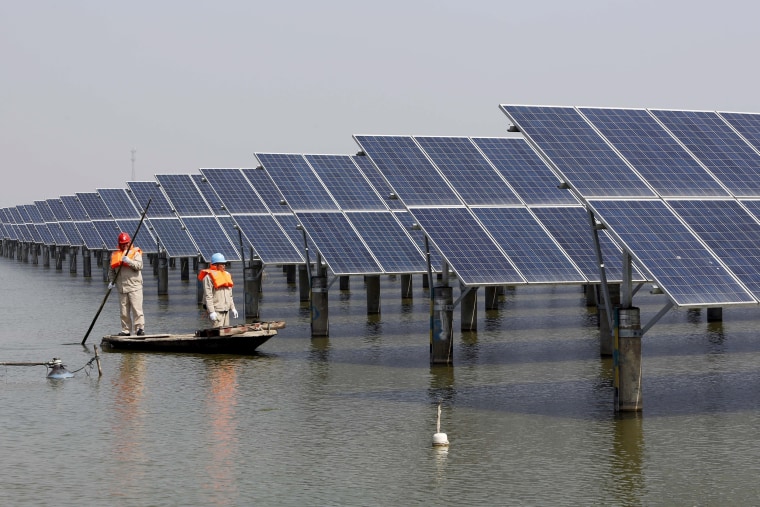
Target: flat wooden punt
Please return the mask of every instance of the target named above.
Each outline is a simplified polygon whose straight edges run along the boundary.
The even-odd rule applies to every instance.
[[[200,330],[193,334],[147,334],[143,336],[130,336],[108,335],[103,337],[101,343],[103,350],[118,351],[130,350],[135,351],[178,352],[206,353],[211,354],[248,354],[255,353],[256,349],[278,333],[277,329],[281,329],[285,326],[283,322],[276,322],[217,329]]]

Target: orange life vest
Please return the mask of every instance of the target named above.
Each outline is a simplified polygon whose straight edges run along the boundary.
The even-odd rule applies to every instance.
[[[120,249],[112,253],[110,267],[116,269],[121,265],[127,265],[123,263],[123,253]],[[126,256],[133,260],[138,252],[142,255],[141,249],[137,247],[132,247]]]
[[[202,281],[204,277],[208,275],[211,277],[214,288],[217,289],[225,287],[233,287],[233,283],[232,278],[230,273],[226,271],[223,272],[218,270],[214,266],[200,271],[198,275],[198,280]]]

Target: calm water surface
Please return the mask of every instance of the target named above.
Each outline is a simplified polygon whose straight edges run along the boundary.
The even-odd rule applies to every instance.
[[[381,316],[367,316],[362,278],[351,278],[351,291],[342,293],[334,283],[330,296],[330,338],[310,338],[308,305],[299,301],[298,286],[288,285],[282,270],[271,266],[265,271],[262,319],[287,321],[288,327],[249,357],[101,352],[103,377],[85,367],[70,380],[48,380],[45,367],[0,366],[0,497],[3,505],[235,506],[566,505],[760,505],[760,345],[758,309],[724,309],[723,323],[706,323],[705,312],[671,311],[643,337],[643,413],[618,419],[612,412],[611,361],[600,359],[595,310],[587,308],[580,287],[520,287],[506,292],[498,310],[485,312],[481,300],[477,333],[455,333],[454,368],[429,366],[427,292],[417,276],[413,300],[400,300],[400,278],[383,277]],[[7,289],[0,298],[0,362],[43,362],[59,356],[71,371],[87,365],[101,336],[118,331],[117,297],[109,298],[84,348],[80,343],[106,293],[99,268],[91,279],[50,268],[0,257],[0,275]],[[156,297],[156,279],[146,271],[145,309],[148,332],[188,332],[205,325],[196,302],[195,280],[182,282],[178,269],[170,271],[170,296]],[[664,296],[652,296],[645,288],[635,298],[645,324],[665,304]],[[438,403],[442,403],[441,429],[452,443],[447,451],[431,448]]]

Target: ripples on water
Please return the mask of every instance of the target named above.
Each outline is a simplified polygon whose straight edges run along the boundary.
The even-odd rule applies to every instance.
[[[251,357],[172,354],[102,353],[103,377],[81,370],[72,380],[46,380],[44,367],[0,367],[2,491],[4,505],[24,506],[50,503],[85,505],[615,505],[751,505],[760,503],[756,433],[760,387],[756,310],[726,308],[723,323],[707,323],[703,313],[673,310],[652,328],[643,341],[643,413],[616,418],[612,412],[611,360],[599,358],[596,318],[578,287],[519,287],[507,290],[498,310],[486,311],[480,302],[478,332],[455,332],[454,368],[428,365],[427,293],[416,276],[414,300],[401,301],[399,279],[383,277],[382,315],[368,317],[362,280],[351,279],[351,292],[330,292],[330,338],[310,338],[308,309],[277,267],[265,270],[262,318],[287,321],[288,327]],[[60,356],[72,371],[87,363],[100,336],[118,329],[116,298],[108,301],[92,332],[87,349],[78,345],[106,292],[97,272],[93,279],[2,258],[0,276],[13,291],[0,299],[0,361],[42,362]],[[149,332],[189,331],[205,325],[195,301],[195,281],[180,282],[178,270],[171,270],[169,297],[155,296],[155,280],[147,272],[145,308]],[[642,291],[636,298],[644,323],[659,311],[665,300]],[[448,451],[431,447],[439,401],[442,405],[441,428],[452,442]]]

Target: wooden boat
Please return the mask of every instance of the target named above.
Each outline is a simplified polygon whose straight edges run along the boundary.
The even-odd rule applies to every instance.
[[[174,352],[184,352],[218,354],[250,354],[255,352],[258,347],[277,334],[277,330],[285,327],[285,322],[265,322],[228,327],[197,330],[194,334],[148,334],[141,336],[130,336],[108,335],[103,337],[101,344],[103,350],[118,351],[130,350],[139,351]]]

